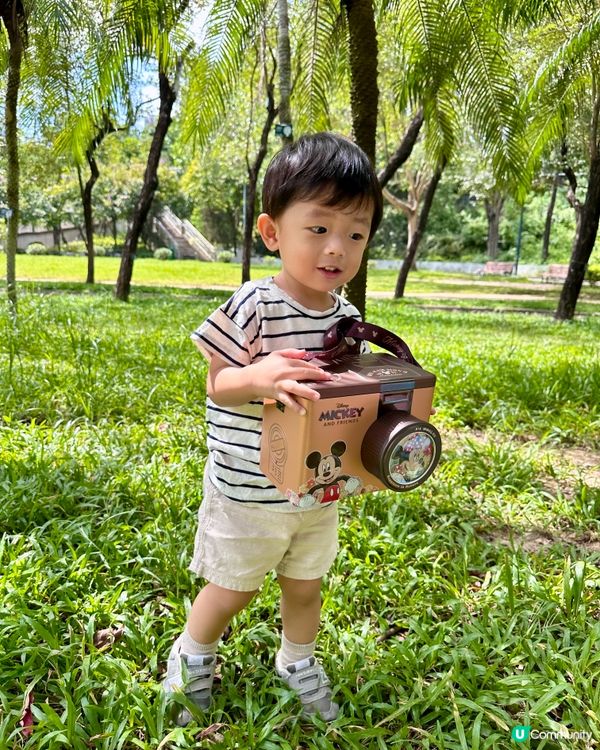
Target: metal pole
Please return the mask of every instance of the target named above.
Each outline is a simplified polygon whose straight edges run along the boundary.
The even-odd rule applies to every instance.
[[[524,206],[521,206],[516,246],[515,257],[515,262],[514,271],[515,277],[518,273],[518,269],[521,251],[524,216],[525,209]]]

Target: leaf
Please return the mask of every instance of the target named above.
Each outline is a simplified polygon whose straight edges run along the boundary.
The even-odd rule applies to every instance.
[[[106,648],[113,645],[117,641],[124,635],[124,629],[123,625],[118,627],[113,627],[99,630],[95,632],[93,639],[94,646],[99,649]]]
[[[210,742],[219,743],[224,741],[224,737],[219,730],[228,725],[221,723],[214,723],[209,726],[197,734],[194,738],[198,741],[208,740]]]
[[[19,722],[19,726],[22,727],[22,732],[23,736],[28,737],[32,735],[33,731],[34,717],[31,709],[34,699],[34,694],[32,690],[29,690],[25,697],[22,713]]]

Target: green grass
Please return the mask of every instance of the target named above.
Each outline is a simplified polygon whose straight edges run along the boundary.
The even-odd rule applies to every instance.
[[[560,286],[540,283],[533,285],[525,278],[487,277],[483,278],[459,274],[443,274],[434,272],[416,271],[409,275],[405,297],[427,307],[458,307],[508,311],[512,310],[551,313],[555,312],[560,292]],[[207,263],[192,261],[160,261],[141,257],[135,262],[133,278],[134,288],[151,292],[155,287],[212,288],[216,286],[235,288],[241,281],[241,268],[239,264]],[[17,276],[22,282],[35,281],[29,288],[64,288],[79,289],[86,275],[86,259],[82,257],[56,256],[36,256],[18,255],[17,260]],[[390,269],[370,269],[368,279],[368,291],[373,294],[382,293],[391,295],[395,287],[397,271]],[[95,259],[97,285],[113,285],[117,277],[120,259],[100,257]],[[582,290],[577,307],[577,314],[600,315],[600,288],[586,285]],[[251,268],[251,278],[259,278],[277,272],[277,265],[258,265]],[[503,295],[503,300],[485,298],[489,294]],[[523,294],[534,299],[518,299]]]
[[[231,634],[222,647],[221,678],[210,713],[184,729],[169,724],[159,686],[170,644],[183,625],[197,585],[186,569],[191,552],[205,456],[203,412],[205,366],[187,335],[227,294],[219,291],[165,290],[147,294],[134,290],[129,306],[116,303],[107,289],[86,293],[21,294],[18,323],[0,313],[0,485],[3,499],[0,516],[0,748],[248,748],[270,750],[380,748],[513,749],[510,728],[521,723],[540,730],[588,731],[600,742],[600,554],[600,489],[569,455],[600,450],[598,318],[587,318],[564,326],[542,316],[451,313],[420,308],[407,301],[370,300],[368,318],[403,335],[422,364],[437,374],[436,417],[445,445],[443,460],[431,481],[407,495],[385,493],[351,501],[342,507],[340,554],[325,584],[320,653],[335,682],[343,713],[331,726],[300,723],[297,704],[273,677],[272,666],[278,636],[277,585],[270,577],[251,606],[234,621]],[[23,737],[18,724],[27,692],[33,693],[34,734]],[[111,627],[123,634],[112,643],[94,645],[94,634]],[[537,746],[552,749],[584,745],[550,740]],[[200,732],[214,724],[207,739]]]
[[[191,260],[185,261],[163,261],[150,258],[140,258],[135,261],[133,282],[140,285],[158,285],[162,286],[177,285],[204,285],[209,286],[219,284],[237,286],[241,277],[240,264],[212,263],[204,263]],[[80,283],[86,279],[87,261],[86,257],[60,256],[36,256],[18,255],[16,263],[17,277],[22,280],[37,279],[76,282]],[[95,280],[99,283],[115,283],[120,265],[120,257],[96,257],[95,262]],[[254,279],[273,271],[273,267],[257,266],[251,270]]]

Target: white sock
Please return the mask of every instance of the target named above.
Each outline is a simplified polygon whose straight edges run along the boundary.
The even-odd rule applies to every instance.
[[[281,647],[276,656],[276,666],[278,670],[282,670],[289,665],[308,658],[314,654],[316,641],[304,644],[297,644],[289,641],[282,632],[281,643]]]
[[[209,644],[203,644],[194,640],[189,633],[187,625],[180,638],[181,648],[184,654],[193,655],[212,655],[216,654],[220,638],[214,642]]]

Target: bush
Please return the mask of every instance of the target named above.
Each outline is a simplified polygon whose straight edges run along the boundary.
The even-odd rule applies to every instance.
[[[436,236],[431,235],[426,238],[422,248],[422,257],[428,260],[455,261],[461,259],[465,250],[458,236],[450,234],[441,234]]]
[[[160,247],[154,250],[153,256],[155,259],[162,260],[168,260],[173,258],[173,254],[172,250],[166,247]]]
[[[82,256],[87,255],[87,248],[85,242],[82,240],[77,240],[62,244],[62,250],[63,254]]]
[[[33,242],[26,247],[25,253],[28,255],[42,255],[49,254],[49,250],[43,243],[37,242]]]
[[[217,254],[216,261],[224,263],[230,263],[234,261],[235,257],[234,253],[230,251],[224,250]]]
[[[593,265],[589,265],[587,269],[586,276],[590,284],[594,285],[600,282],[600,264]]]
[[[105,237],[94,237],[94,252],[96,256],[102,257],[110,255],[114,252],[114,247],[112,239]]]

